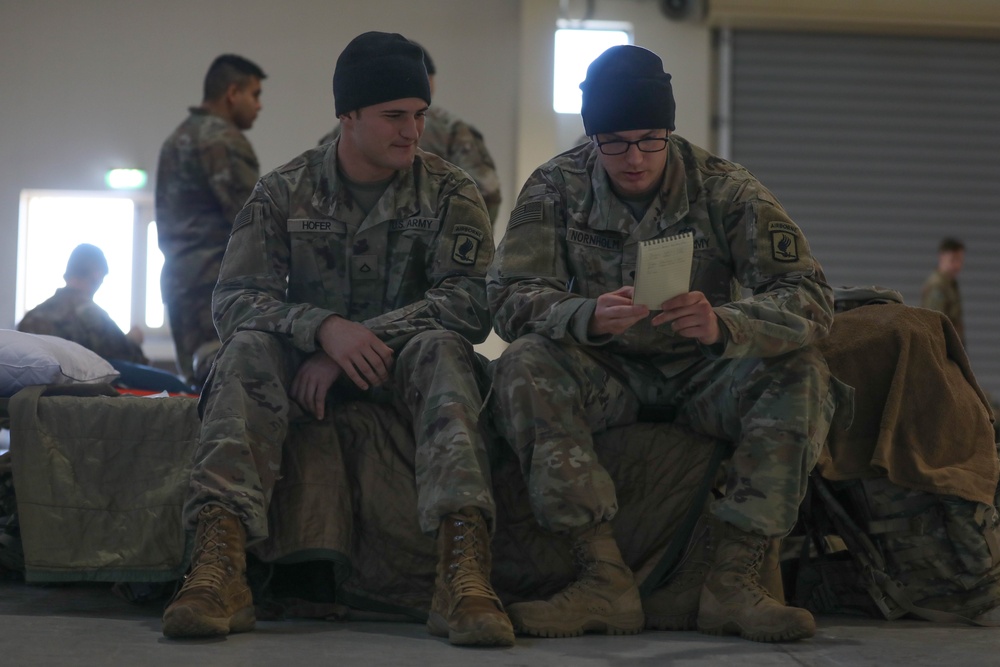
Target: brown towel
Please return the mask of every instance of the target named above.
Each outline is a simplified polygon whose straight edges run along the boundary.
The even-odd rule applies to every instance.
[[[817,466],[825,479],[844,480],[887,475],[890,481],[907,488],[960,497],[993,505],[999,474],[992,409],[976,381],[960,339],[948,319],[936,311],[893,304],[865,305],[836,315],[830,335],[819,343],[834,376],[855,388],[855,417],[849,429],[833,426]]]

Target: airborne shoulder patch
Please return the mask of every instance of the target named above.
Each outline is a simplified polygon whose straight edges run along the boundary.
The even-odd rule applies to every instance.
[[[772,259],[778,262],[790,263],[799,261],[797,244],[799,232],[798,228],[793,225],[782,222],[770,222],[768,229],[770,235]]]
[[[460,264],[467,265],[474,265],[476,262],[481,242],[484,236],[483,232],[477,228],[466,225],[456,225],[454,232],[454,241],[452,253],[452,260]]]

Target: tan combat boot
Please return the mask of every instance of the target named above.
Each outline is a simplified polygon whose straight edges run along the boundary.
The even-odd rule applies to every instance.
[[[513,627],[490,583],[492,558],[486,521],[477,508],[465,508],[458,513],[444,517],[438,532],[438,561],[435,588],[427,625],[429,632],[434,636],[448,637],[451,645],[512,646],[514,642]]]
[[[671,573],[665,585],[656,589],[647,597],[641,601],[645,615],[645,628],[653,630],[683,631],[696,629],[701,592],[708,573],[714,560],[715,543],[710,538],[718,533],[709,530],[707,519],[703,514],[702,519],[697,523],[680,562]]]
[[[566,637],[577,636],[587,632],[602,632],[608,634],[634,634],[642,630],[644,619],[642,605],[632,572],[624,562],[614,538],[610,523],[604,522],[581,532],[577,536],[573,549],[578,565],[578,579],[546,601],[523,602],[510,605],[508,611],[516,629],[521,632],[538,637]]]
[[[191,569],[179,591],[163,614],[163,634],[168,638],[202,637],[225,635],[231,632],[244,632],[254,629],[255,619],[252,595],[246,581],[245,528],[238,517],[218,506],[206,506],[199,512]]]
[[[721,534],[716,553],[716,559],[702,589],[697,624],[699,631],[709,634],[737,634],[746,639],[765,642],[788,641],[811,637],[815,634],[816,626],[811,614],[803,609],[786,606],[774,599],[760,583],[762,562],[772,540],[762,536],[742,531],[730,524],[720,524]]]

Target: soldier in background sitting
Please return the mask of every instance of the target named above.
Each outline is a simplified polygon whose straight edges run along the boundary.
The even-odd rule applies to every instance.
[[[119,360],[147,365],[148,361],[140,346],[143,340],[143,331],[135,326],[126,334],[93,299],[109,271],[107,260],[101,249],[91,244],[80,244],[71,253],[64,276],[66,286],[58,289],[54,295],[28,312],[17,326],[17,330],[28,333],[50,335],[66,339],[86,347],[107,360]]]

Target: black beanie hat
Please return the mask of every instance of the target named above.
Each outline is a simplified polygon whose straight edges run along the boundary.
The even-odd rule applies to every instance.
[[[352,40],[340,55],[337,61],[333,78],[333,89],[335,101],[335,114],[339,116],[367,106],[404,98],[419,98],[430,104],[431,99],[429,82],[421,48],[398,33],[372,32],[361,34]]]
[[[675,104],[672,92],[671,75],[664,72],[660,57],[648,50],[637,46],[625,45],[610,47],[588,66],[586,78],[580,85],[583,94],[581,112],[587,136],[620,131],[663,128],[674,131]]]

